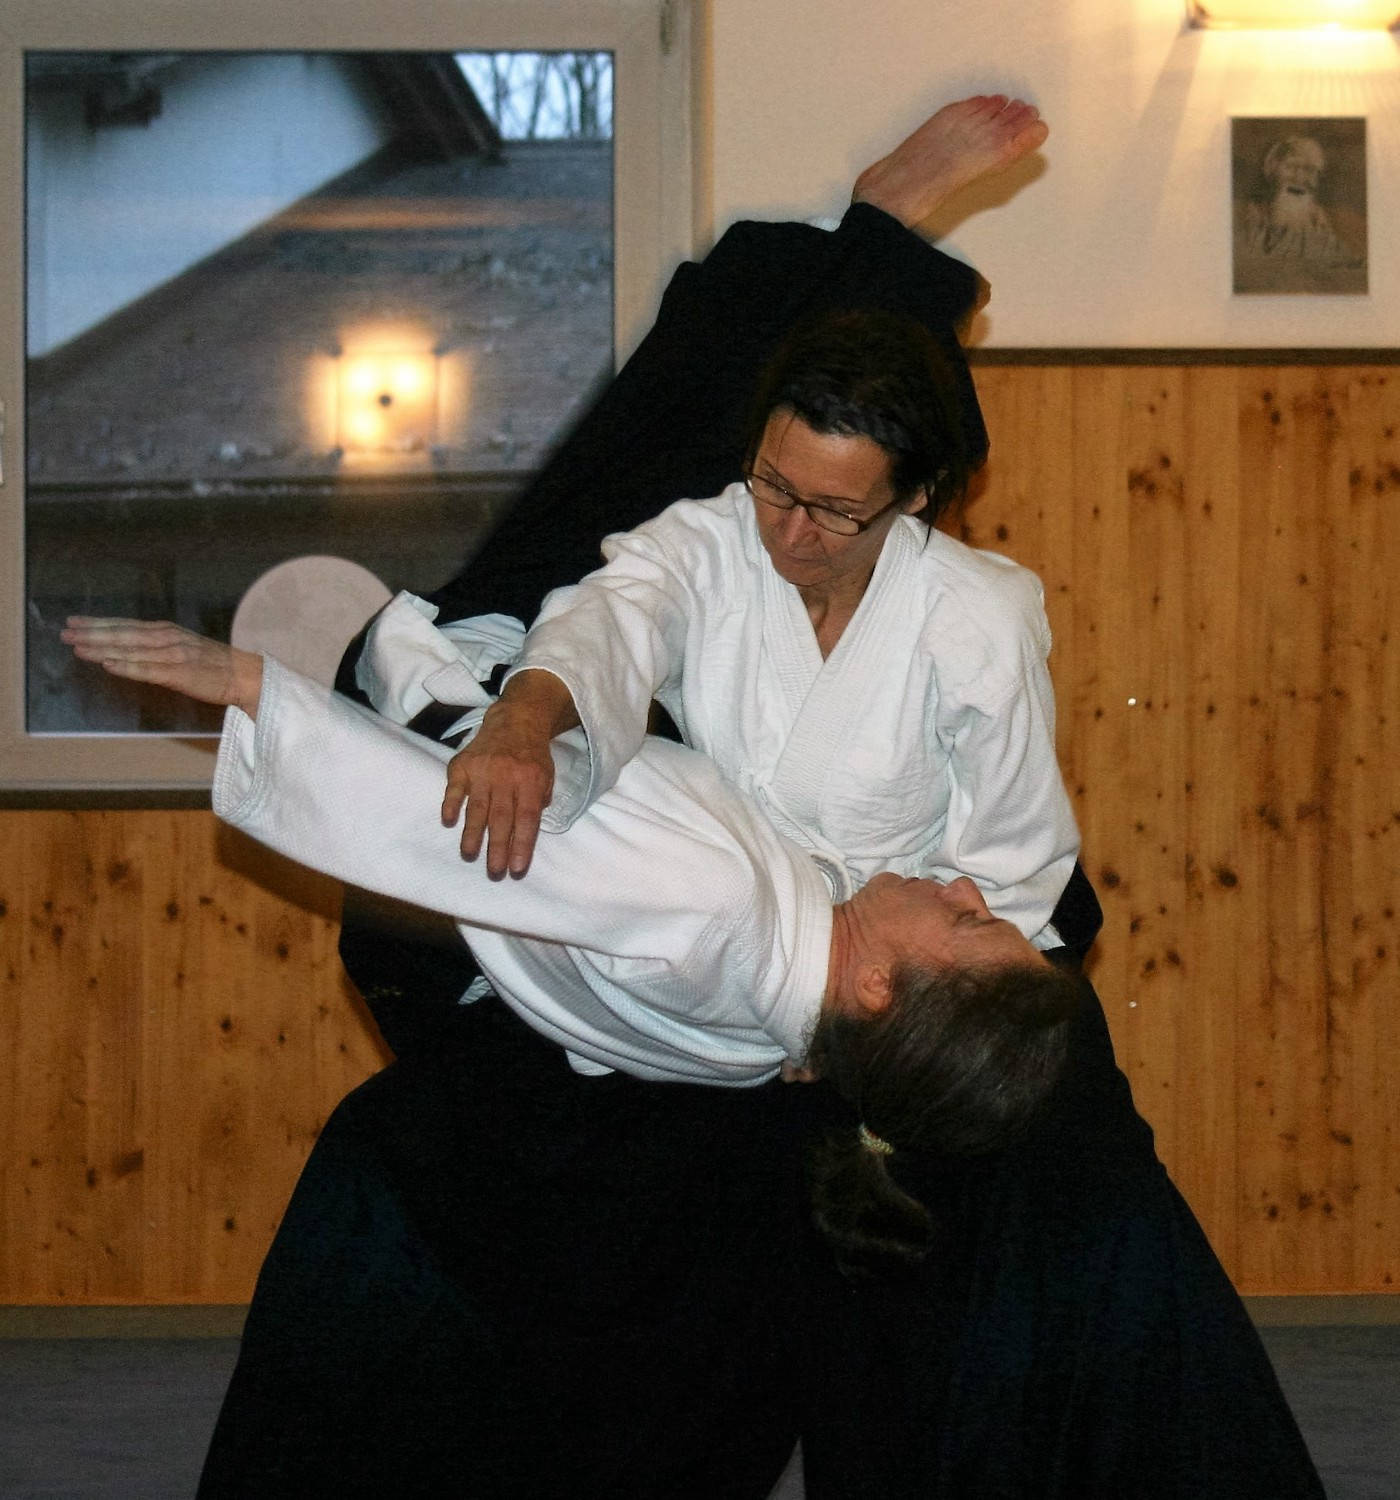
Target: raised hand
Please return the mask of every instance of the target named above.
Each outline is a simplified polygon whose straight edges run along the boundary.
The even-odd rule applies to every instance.
[[[262,684],[262,657],[200,635],[170,622],[114,618],[69,616],[60,636],[79,659],[97,663],[112,675],[159,686],[205,703],[236,706],[256,718]]]

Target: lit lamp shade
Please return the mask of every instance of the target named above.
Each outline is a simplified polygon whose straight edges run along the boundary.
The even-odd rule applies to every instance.
[[[341,357],[338,386],[338,434],[340,446],[346,451],[411,453],[431,447],[437,440],[438,378],[437,359],[431,353],[350,353]]]
[[[1329,28],[1386,29],[1394,25],[1400,16],[1400,0],[1187,0],[1191,24],[1202,27],[1246,29]]]

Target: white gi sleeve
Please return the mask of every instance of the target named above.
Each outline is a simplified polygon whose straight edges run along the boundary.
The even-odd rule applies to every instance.
[[[570,691],[588,742],[590,775],[583,801],[565,806],[556,792],[552,810],[564,828],[601,794],[615,784],[622,766],[636,754],[645,737],[652,699],[678,682],[683,664],[687,630],[694,606],[693,570],[674,546],[685,530],[674,523],[679,507],[673,507],[634,532],[611,535],[602,543],[606,564],[577,584],[550,592],[528,634],[514,670],[544,669],[559,677]]]
[[[1007,608],[988,610],[981,623],[994,640],[996,668],[959,679],[955,668],[941,671],[933,731],[948,749],[951,792],[943,838],[926,873],[943,880],[966,874],[976,881],[994,914],[1012,921],[1039,947],[1057,946],[1058,937],[1047,924],[1079,856],[1079,834],[1057,759],[1055,743],[1055,700],[1047,662],[1051,638],[1035,577],[1019,568],[1014,576],[1019,589],[1006,595]]]
[[[449,750],[388,723],[356,704],[266,658],[261,702],[256,723],[235,708],[227,712],[213,783],[213,809],[224,820],[292,859],[339,879],[459,920],[593,952],[668,966],[686,965],[698,940],[715,924],[741,926],[736,914],[753,901],[753,871],[704,835],[666,836],[667,830],[685,822],[684,808],[656,810],[622,798],[565,837],[538,847],[527,879],[491,880],[482,861],[462,860],[457,829],[443,827],[435,812]],[[569,780],[584,754],[582,736],[575,730],[552,743],[560,780]],[[727,901],[697,900],[696,891],[727,891]],[[658,825],[669,857],[657,859]],[[714,822],[701,806],[694,813],[703,825]],[[678,787],[666,786],[671,802],[681,802]]]

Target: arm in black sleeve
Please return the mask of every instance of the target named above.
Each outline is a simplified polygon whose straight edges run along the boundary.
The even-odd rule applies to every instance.
[[[987,451],[986,431],[956,327],[974,306],[979,284],[976,274],[869,204],[853,204],[834,232],[802,224],[742,222],[730,228],[704,262],[683,264],[671,279],[652,330],[535,476],[483,547],[456,577],[429,597],[448,620],[497,611],[530,622],[548,590],[576,580],[599,563],[599,543],[609,532],[631,529],[679,498],[712,496],[739,476],[745,420],[758,377],[782,336],[801,318],[831,308],[878,308],[914,317],[931,331],[950,357],[961,391],[970,451],[980,459]],[[358,639],[347,654],[337,686],[352,693]]]
[[[574,581],[599,564],[599,543],[608,532],[631,529],[680,497],[708,497],[739,477],[745,421],[758,377],[781,338],[801,317],[833,307],[877,307],[915,317],[938,337],[958,373],[972,452],[986,452],[985,428],[955,326],[972,307],[979,286],[975,271],[941,253],[877,208],[857,203],[834,232],[799,224],[740,223],[729,230],[704,262],[682,264],[669,285],[651,332],[530,484],[480,552],[456,578],[431,597],[448,620],[486,612],[504,612],[529,623],[549,589]]]

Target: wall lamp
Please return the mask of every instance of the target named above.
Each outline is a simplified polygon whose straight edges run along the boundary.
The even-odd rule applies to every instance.
[[[385,351],[342,355],[338,383],[338,441],[346,452],[410,453],[424,451],[437,442],[438,394],[438,358],[433,354]]]
[[[1395,0],[1187,0],[1189,24],[1196,27],[1232,29],[1388,29],[1400,22],[1400,4]]]

